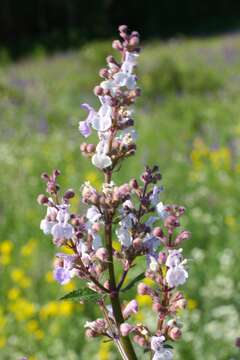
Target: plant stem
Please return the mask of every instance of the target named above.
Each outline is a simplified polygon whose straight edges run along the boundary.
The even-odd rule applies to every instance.
[[[113,257],[112,240],[112,225],[110,219],[106,219],[105,228],[105,237],[106,245],[108,252],[108,269],[109,273],[110,291],[111,291],[110,298],[112,306],[113,313],[118,329],[120,324],[124,322],[124,319],[122,314],[118,291],[116,287],[116,283],[114,271]],[[124,351],[128,358],[128,360],[136,360],[137,358],[131,342],[128,336],[126,337],[120,337],[120,342],[122,346]]]

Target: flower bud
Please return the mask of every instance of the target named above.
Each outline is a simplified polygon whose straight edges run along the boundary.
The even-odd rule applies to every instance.
[[[130,187],[133,189],[138,189],[139,187],[138,183],[136,179],[131,179],[129,183]]]
[[[91,329],[87,329],[85,332],[86,337],[89,337],[90,338],[98,336],[98,335],[95,331]]]
[[[180,245],[184,240],[188,240],[191,236],[191,233],[188,231],[185,230],[183,231],[176,237],[175,241],[175,245]]]
[[[139,37],[137,36],[132,36],[129,41],[129,45],[133,47],[137,47],[139,44]]]
[[[135,238],[133,241],[133,247],[136,249],[140,249],[142,246],[142,239],[138,237],[139,238]]]
[[[45,172],[41,174],[41,178],[45,181],[49,181],[50,179],[47,173]]]
[[[128,26],[126,25],[121,25],[118,27],[118,31],[120,32],[124,32],[127,33],[128,29]]]
[[[153,302],[152,309],[154,312],[159,313],[162,309],[162,305],[158,302]]]
[[[65,200],[66,199],[70,199],[74,197],[75,196],[75,192],[71,189],[70,189],[66,191],[64,195]]]
[[[179,328],[175,326],[175,327],[170,328],[168,332],[169,337],[173,340],[175,341],[181,338],[182,333],[180,329]]]
[[[131,325],[127,323],[122,323],[120,326],[120,331],[122,336],[128,336],[129,334],[133,329],[134,328],[133,325]]]
[[[177,217],[173,215],[171,215],[167,217],[164,223],[164,226],[167,227],[176,227],[180,226],[180,225],[179,221]]]
[[[103,93],[103,88],[100,86],[98,85],[94,87],[94,94],[97,96],[101,96]]]
[[[83,143],[81,144],[80,145],[80,150],[81,152],[85,152],[87,147],[87,143]]]
[[[164,236],[163,231],[160,227],[156,227],[152,230],[154,231],[152,232],[154,236],[159,237],[163,238],[162,237]]]
[[[160,252],[158,258],[158,262],[163,265],[166,263],[167,256],[166,253],[162,252]]]
[[[146,346],[147,342],[145,338],[144,337],[139,335],[135,335],[133,338],[134,342],[136,342],[139,346],[143,347]]]
[[[38,194],[37,201],[40,205],[42,205],[47,204],[48,202],[48,197],[46,195],[42,194],[40,194],[39,196]]]
[[[93,144],[87,144],[86,148],[86,152],[91,154],[95,152],[96,146]]]
[[[102,68],[101,70],[100,68],[99,75],[100,77],[104,78],[108,78],[108,69],[106,68]]]
[[[139,295],[150,295],[152,292],[151,288],[145,284],[143,283],[139,283],[138,286],[137,291]]]
[[[108,254],[107,249],[102,247],[103,248],[99,248],[96,252],[96,257],[103,262],[106,262],[108,258]]]
[[[115,50],[122,51],[123,49],[121,42],[119,40],[115,40],[112,42],[112,46]]]

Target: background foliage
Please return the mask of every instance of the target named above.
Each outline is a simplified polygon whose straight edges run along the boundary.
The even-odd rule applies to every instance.
[[[236,35],[204,39],[146,43],[140,60],[139,73],[143,94],[136,108],[136,124],[139,134],[137,155],[129,160],[115,179],[117,183],[141,172],[144,164],[160,164],[165,189],[162,198],[165,203],[179,203],[187,207],[185,223],[193,234],[193,239],[185,244],[186,253],[189,258],[190,279],[184,290],[189,302],[187,313],[179,315],[185,325],[183,341],[177,345],[176,359],[195,360],[221,360],[240,359],[240,355],[234,345],[235,338],[240,335],[239,229],[240,192],[239,187],[240,161],[239,157],[240,113],[239,86],[240,56],[240,36]],[[80,154],[79,145],[82,140],[78,131],[78,121],[86,115],[79,107],[80,102],[96,102],[90,90],[98,82],[97,69],[104,65],[104,57],[111,51],[109,42],[93,42],[79,51],[60,53],[50,57],[38,52],[30,59],[0,68],[0,162],[1,166],[0,189],[0,359],[5,360],[20,359],[24,354],[31,360],[85,359],[87,355],[94,359],[105,360],[116,359],[109,343],[89,342],[84,340],[83,327],[85,320],[94,318],[96,309],[90,304],[81,305],[67,301],[58,302],[58,298],[75,287],[77,282],[61,287],[53,282],[51,273],[54,248],[39,229],[39,223],[44,214],[35,201],[37,194],[43,191],[43,185],[39,177],[42,172],[58,168],[62,170],[61,183],[63,189],[72,187],[78,192],[82,181],[88,179],[98,186],[101,180],[100,176]],[[137,297],[142,310],[136,316],[140,320],[154,321],[150,314],[151,303],[147,296]],[[72,206],[80,206],[76,200]]]
[[[90,0],[86,1],[78,0],[0,0],[0,46],[12,56],[18,56],[24,53],[42,49],[54,50],[86,43],[88,39],[105,38],[115,35],[115,28],[122,23],[126,23],[131,27],[138,29],[145,38],[162,37],[183,34],[209,34],[209,32],[216,32],[236,29],[240,23],[240,3],[235,0],[213,0],[209,1],[191,0],[130,0]]]

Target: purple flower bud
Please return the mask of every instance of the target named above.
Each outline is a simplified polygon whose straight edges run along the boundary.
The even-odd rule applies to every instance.
[[[134,329],[133,325],[131,325],[127,323],[122,323],[120,326],[120,331],[122,336],[128,336],[130,332]]]
[[[184,240],[188,240],[191,236],[191,233],[188,231],[185,230],[183,231],[176,237],[175,241],[175,245],[180,245]]]

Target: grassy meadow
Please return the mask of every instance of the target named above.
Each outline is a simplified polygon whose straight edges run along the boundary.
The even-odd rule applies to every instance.
[[[188,302],[188,310],[178,315],[183,323],[184,333],[182,341],[176,344],[175,360],[240,360],[240,353],[234,345],[236,336],[240,336],[240,224],[239,220],[240,196],[240,34],[202,39],[180,39],[162,43],[157,41],[145,44],[141,57],[138,71],[142,94],[136,106],[135,118],[138,135],[138,155],[129,159],[115,178],[116,183],[138,176],[145,164],[159,164],[162,174],[165,191],[162,196],[163,202],[181,204],[187,208],[184,225],[192,231],[192,239],[184,244],[189,262],[190,277],[184,289]],[[118,360],[111,346],[98,340],[84,340],[83,322],[95,318],[97,310],[90,304],[81,305],[68,301],[60,302],[57,298],[78,286],[76,280],[62,287],[54,282],[52,275],[52,265],[55,249],[50,240],[40,232],[39,223],[45,214],[36,201],[37,195],[45,190],[40,177],[41,172],[58,168],[62,171],[60,182],[63,189],[74,188],[78,194],[82,181],[89,180],[98,187],[101,181],[101,174],[80,154],[79,145],[83,140],[78,131],[78,120],[84,119],[85,113],[80,108],[80,103],[87,102],[97,105],[92,89],[100,80],[97,74],[100,67],[104,66],[105,56],[112,52],[109,42],[88,44],[80,50],[48,56],[40,49],[36,50],[32,57],[12,64],[0,66],[0,296],[0,360],[20,360],[23,355],[30,360],[80,360],[91,356],[91,360]],[[147,296],[138,296],[141,311],[136,315],[139,322],[146,320],[151,323],[155,319],[151,314],[151,302]],[[76,209],[79,205],[76,200],[73,205]],[[144,355],[139,355],[139,359],[145,359]]]

